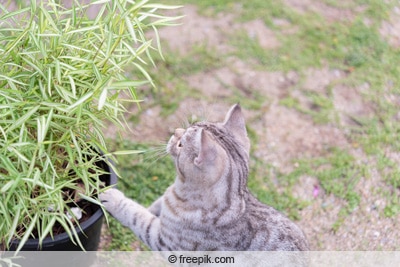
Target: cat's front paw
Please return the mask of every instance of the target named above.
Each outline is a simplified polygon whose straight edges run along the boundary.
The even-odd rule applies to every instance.
[[[101,202],[107,211],[111,213],[116,210],[119,205],[119,204],[124,198],[124,194],[120,191],[117,189],[111,188],[107,190],[99,195],[99,198]]]

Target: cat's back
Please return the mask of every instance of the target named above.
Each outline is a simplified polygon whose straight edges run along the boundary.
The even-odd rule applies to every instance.
[[[303,233],[298,226],[281,213],[271,207],[260,202],[248,192],[245,202],[245,208],[232,214],[223,213],[225,209],[201,210],[188,208],[190,201],[185,205],[181,206],[177,205],[176,195],[172,194],[173,190],[171,190],[163,197],[166,205],[164,212],[161,217],[163,228],[162,235],[170,246],[169,250],[201,250],[208,251],[212,250],[263,251],[304,251],[309,250],[307,241]],[[224,224],[217,224],[215,219],[224,217],[225,214]],[[170,206],[170,202],[175,204]]]
[[[243,219],[250,223],[254,237],[251,245],[248,250],[265,250],[274,251],[278,250],[293,251],[305,251],[309,250],[307,239],[301,229],[284,215],[273,208],[260,202],[250,194],[247,200],[246,215]]]

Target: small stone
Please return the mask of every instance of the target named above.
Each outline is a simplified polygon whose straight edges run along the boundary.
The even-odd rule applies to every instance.
[[[380,232],[376,231],[374,231],[373,234],[374,237],[377,238],[380,236]]]
[[[47,209],[48,209],[49,212],[54,212],[55,210],[55,206],[56,205],[52,204],[50,205],[49,205]]]
[[[82,211],[81,209],[77,207],[73,207],[72,209],[71,207],[71,211],[73,215],[72,215],[68,212],[67,211],[67,216],[71,221],[71,219],[75,219],[79,221],[82,217]]]

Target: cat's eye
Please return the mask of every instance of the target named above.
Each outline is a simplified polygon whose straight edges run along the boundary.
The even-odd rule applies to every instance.
[[[180,148],[183,147],[182,142],[180,141],[178,141],[177,146],[178,147]]]

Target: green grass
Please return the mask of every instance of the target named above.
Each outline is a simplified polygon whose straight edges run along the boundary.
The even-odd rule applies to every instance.
[[[249,180],[250,190],[262,201],[280,210],[293,219],[301,219],[300,210],[311,204],[294,196],[293,188],[299,184],[299,178],[304,175],[315,177],[325,193],[339,199],[343,204],[336,220],[331,222],[332,231],[337,231],[349,215],[361,205],[363,197],[357,188],[357,183],[362,179],[370,179],[375,167],[386,188],[375,192],[387,203],[381,216],[394,217],[400,213],[398,191],[400,187],[400,167],[387,155],[387,151],[400,151],[399,137],[400,131],[399,111],[400,83],[400,54],[398,48],[391,47],[379,31],[383,19],[387,20],[396,1],[362,0],[351,0],[343,2],[328,0],[321,1],[331,7],[351,10],[353,16],[351,20],[328,21],[320,15],[312,12],[300,13],[285,5],[283,1],[254,0],[245,2],[208,0],[203,1],[183,0],[168,0],[167,3],[196,5],[201,15],[216,18],[222,14],[234,14],[236,23],[260,19],[273,31],[280,45],[273,49],[265,49],[250,37],[246,29],[237,30],[228,36],[233,52],[221,54],[201,44],[192,47],[183,55],[171,50],[164,51],[165,61],[155,59],[157,68],[152,74],[158,89],[150,94],[155,101],[152,105],[161,105],[163,111],[162,116],[167,116],[175,112],[181,100],[188,97],[211,102],[218,101],[189,87],[185,78],[200,73],[209,73],[221,67],[230,67],[231,58],[242,60],[256,71],[289,73],[295,71],[299,76],[299,81],[294,86],[288,86],[286,94],[282,95],[277,104],[294,110],[309,119],[316,125],[332,126],[342,130],[350,144],[363,152],[374,165],[366,165],[350,152],[351,148],[327,147],[316,157],[292,159],[298,166],[291,172],[285,173],[253,155]],[[169,159],[162,159],[153,164],[142,157],[134,162],[128,161],[120,162],[125,174],[132,178],[124,178],[121,187],[128,195],[146,205],[159,196],[173,180],[174,169]],[[371,114],[352,115],[350,119],[355,123],[342,126],[334,102],[334,92],[336,84],[361,89],[361,99],[371,108]],[[231,96],[221,101],[230,103],[240,101],[245,109],[255,111],[266,110],[271,103],[270,97],[257,93],[257,88],[249,88],[251,95],[231,85],[219,81],[223,87],[231,91]],[[345,74],[325,88],[311,92],[303,89],[309,69],[320,69],[325,67],[337,70]],[[253,147],[257,146],[259,136],[247,125]],[[112,235],[125,236],[118,227]],[[294,95],[294,91],[299,92],[307,104]],[[276,24],[276,19],[283,20],[288,24]]]
[[[135,144],[128,141],[122,141],[113,144],[118,148],[139,150],[145,152],[136,156],[122,156],[118,157],[118,164],[120,172],[122,178],[118,181],[118,189],[122,190],[126,196],[137,201],[146,207],[150,206],[156,199],[164,193],[168,186],[172,184],[175,178],[175,169],[172,158],[159,155],[165,155],[165,147],[153,147],[147,144]],[[110,218],[108,233],[113,237],[111,242],[106,249],[112,250],[127,251],[132,250],[132,243],[138,240],[129,229],[124,227],[114,219]],[[140,248],[147,250],[146,245],[140,244]]]
[[[292,191],[294,184],[290,176],[286,176],[277,172],[274,167],[254,157],[251,158],[251,171],[248,178],[248,185],[251,192],[262,202],[273,207],[278,210],[286,214],[290,218],[294,220],[299,220],[300,218],[299,211],[309,204],[305,201],[297,198],[293,196]],[[270,174],[275,173],[275,178]],[[265,178],[269,176],[269,180]]]

